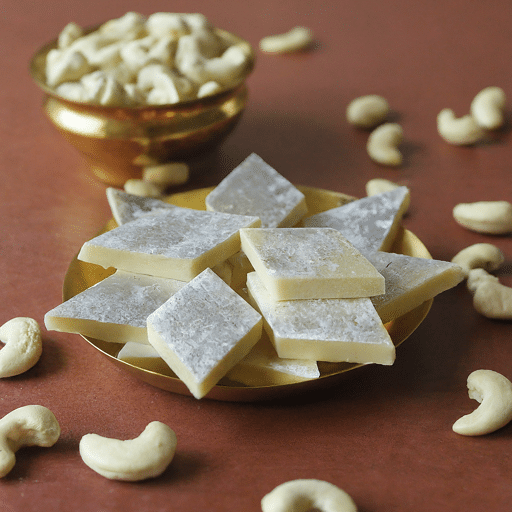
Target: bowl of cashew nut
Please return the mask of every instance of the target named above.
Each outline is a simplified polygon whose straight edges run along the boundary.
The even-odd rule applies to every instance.
[[[249,43],[235,35],[213,26],[204,15],[197,13],[187,14],[160,12],[147,16],[128,11],[125,15],[86,30],[73,22],[65,26],[57,38],[39,49],[30,62],[30,72],[35,82],[44,92],[43,111],[61,134],[85,156],[96,178],[111,186],[121,186],[129,179],[140,178],[143,167],[177,161],[185,161],[207,155],[220,145],[236,126],[245,108],[247,100],[246,79],[254,67],[254,53]]]

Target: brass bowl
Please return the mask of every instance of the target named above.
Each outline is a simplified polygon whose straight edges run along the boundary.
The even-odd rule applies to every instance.
[[[201,160],[221,144],[236,126],[246,106],[248,93],[245,81],[254,66],[254,52],[248,42],[224,30],[215,29],[217,34],[228,43],[242,45],[249,56],[246,72],[239,83],[235,87],[204,98],[169,105],[125,107],[103,106],[68,100],[58,95],[46,84],[45,71],[46,57],[49,51],[57,46],[57,40],[48,43],[35,53],[30,63],[30,72],[35,82],[44,91],[43,110],[63,137],[85,156],[95,177],[109,186],[121,186],[130,178],[140,178],[143,166],[174,161]],[[93,31],[96,27],[87,30]]]

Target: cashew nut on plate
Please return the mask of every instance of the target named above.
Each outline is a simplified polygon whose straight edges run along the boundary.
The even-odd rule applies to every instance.
[[[60,435],[60,427],[55,417],[51,411],[45,407],[38,405],[27,405],[14,410],[9,413],[0,420],[0,478],[6,476],[14,466],[16,461],[15,454],[20,447],[27,446],[34,446],[49,447],[54,445],[57,441]]]
[[[438,132],[445,141],[451,144],[458,145],[471,145],[481,140],[485,134],[485,130],[479,126],[475,119],[470,114],[457,118],[453,110],[446,108],[441,111],[437,117],[437,126]]]
[[[493,87],[491,86],[484,89],[478,93],[472,101],[470,109],[473,116],[477,123],[484,128],[491,130],[496,129],[502,126],[504,122],[504,109],[506,101],[506,96],[504,91],[499,87]]]
[[[389,104],[385,98],[378,95],[372,94],[359,97],[351,101],[346,110],[346,118],[349,123],[362,128],[374,128],[379,124],[384,122],[390,110]]]
[[[394,166],[399,166],[402,162],[402,155],[398,148],[403,138],[403,131],[401,126],[396,123],[384,123],[372,131],[368,138],[367,147],[367,152],[372,160],[383,165]]]
[[[155,477],[163,473],[172,460],[176,449],[177,441],[174,431],[161,422],[155,421],[148,424],[144,430],[137,438],[128,440],[120,440],[103,437],[96,434],[87,434],[83,436],[79,444],[80,455],[85,464],[99,474],[109,479],[128,481],[137,481]]]
[[[512,204],[507,201],[480,201],[472,203],[461,203],[456,205],[453,210],[453,217],[460,225],[472,231],[481,233],[498,235],[512,232]]]
[[[459,434],[470,436],[484,435],[495,431],[503,427],[512,420],[512,383],[504,376],[494,371],[488,370],[478,370],[471,373],[468,377],[467,382],[469,397],[481,403],[473,412],[458,419],[453,425],[453,431]]]
[[[5,346],[0,351],[0,377],[9,377],[18,375],[28,370],[37,363],[42,353],[42,343],[41,332],[38,324],[35,320],[25,317],[18,317],[10,320],[0,327],[0,341],[4,342]]]
[[[498,278],[488,273],[482,269],[474,269],[469,271],[467,285],[468,288],[473,295],[473,305],[476,311],[488,318],[495,319],[508,320],[512,319],[512,288],[503,285],[499,282]]]
[[[490,272],[498,269],[503,263],[505,259],[504,255],[500,249],[492,244],[486,243],[477,243],[463,249],[452,258],[451,262],[459,265],[464,270],[466,277],[468,277],[469,271],[475,269],[480,268]]]
[[[353,500],[347,493],[336,486],[328,482],[314,479],[299,479],[286,482],[278,486],[273,490],[262,498],[261,503],[262,512],[308,512],[312,510],[317,510],[321,512],[357,512],[357,508]]]

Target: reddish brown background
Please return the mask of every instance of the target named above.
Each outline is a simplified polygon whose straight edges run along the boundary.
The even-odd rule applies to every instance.
[[[55,0],[43,2],[3,0],[0,12],[0,174],[0,323],[16,316],[31,316],[42,324],[44,313],[60,302],[64,273],[77,251],[110,217],[104,186],[90,178],[80,156],[54,131],[40,111],[42,96],[27,73],[31,54],[72,20],[86,27],[133,10],[148,14],[158,11],[204,12],[214,24],[247,38],[255,47],[262,36],[285,31],[298,24],[313,28],[318,42],[314,50],[301,55],[269,56],[257,51],[257,65],[249,81],[250,104],[237,130],[222,147],[216,168],[208,175],[194,178],[186,188],[214,185],[252,151],[256,152],[292,182],[363,196],[366,180],[381,176],[411,187],[412,205],[404,224],[420,237],[436,259],[448,259],[473,242],[492,241],[506,253],[508,265],[498,274],[504,283],[511,285],[512,240],[508,236],[490,238],[467,231],[455,224],[450,211],[456,203],[484,200],[512,199],[510,180],[512,153],[510,122],[486,144],[466,149],[447,145],[436,133],[435,115],[445,106],[465,115],[475,94],[484,87],[498,84],[512,98],[512,8],[509,1],[471,2],[440,0],[425,2],[363,0],[348,2],[297,0],[285,1],[102,1]],[[459,436],[450,430],[454,421],[477,405],[467,396],[466,377],[477,368],[493,369],[512,379],[512,325],[479,317],[463,284],[437,298],[426,320],[401,348],[394,367],[372,367],[327,391],[268,403],[224,403],[175,395],[141,383],[114,366],[78,336],[44,331],[44,353],[38,365],[25,374],[0,381],[0,416],[22,405],[37,403],[50,407],[60,422],[63,434],[54,448],[21,449],[15,469],[0,481],[0,511],[12,512],[49,510],[86,512],[259,511],[261,497],[282,482],[300,477],[328,480],[349,492],[362,512],[506,511],[512,500],[512,426],[479,439]],[[164,421],[176,431],[179,442],[175,460],[160,479],[131,484],[108,481],[84,465],[77,450],[81,436],[90,432],[123,439],[136,437],[150,420]],[[369,93],[380,93],[389,100],[405,133],[403,168],[383,168],[370,161],[365,150],[367,134],[348,125],[343,117],[346,106],[353,97]]]

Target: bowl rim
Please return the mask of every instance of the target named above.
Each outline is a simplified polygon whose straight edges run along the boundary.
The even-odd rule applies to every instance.
[[[234,44],[243,45],[247,52],[249,58],[246,69],[241,79],[234,86],[223,89],[217,93],[200,98],[195,98],[174,103],[153,105],[146,104],[127,106],[102,105],[68,99],[58,94],[52,87],[48,86],[45,80],[45,75],[44,66],[46,57],[50,50],[57,48],[58,41],[58,37],[42,45],[32,56],[29,63],[29,73],[36,84],[46,95],[79,108],[85,108],[108,110],[117,110],[121,109],[134,111],[155,110],[163,110],[187,108],[192,105],[196,105],[213,103],[239,89],[245,87],[245,81],[255,68],[256,58],[254,50],[252,46],[248,41],[233,33],[221,28],[215,27],[213,29],[215,33],[224,39],[230,41]],[[103,25],[103,22],[84,28],[84,35],[90,34]]]

